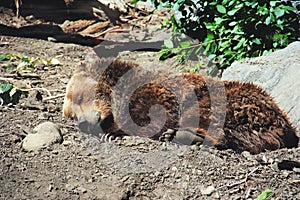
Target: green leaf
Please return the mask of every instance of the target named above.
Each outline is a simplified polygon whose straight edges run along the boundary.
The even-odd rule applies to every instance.
[[[24,56],[21,60],[24,62],[29,63],[30,61],[30,59],[26,56]]]
[[[255,199],[258,200],[266,200],[268,196],[272,193],[274,193],[274,191],[269,189],[268,189],[264,191]]]
[[[283,38],[285,36],[283,34],[275,33],[273,36],[273,38],[274,40]]]
[[[233,16],[236,12],[240,10],[240,8],[235,8],[229,11],[228,12],[227,14],[230,16]]]
[[[6,82],[0,84],[0,94],[2,94],[9,91],[13,88],[13,85],[8,83],[4,83]]]
[[[159,60],[161,61],[165,60],[171,56],[173,54],[171,50],[167,49],[163,49],[159,51]]]
[[[246,41],[245,37],[244,39],[243,37],[239,42],[233,49],[234,50],[236,50],[245,45]]]
[[[171,21],[168,19],[164,19],[166,20],[163,20],[159,23],[161,23],[161,27],[164,28],[169,27],[171,25]]]
[[[255,38],[251,41],[254,43],[258,45],[262,44],[261,43],[260,39],[259,38]]]
[[[183,50],[179,47],[176,48],[173,48],[171,51],[172,53],[177,54],[181,51]]]
[[[268,16],[265,21],[266,25],[269,25],[271,22],[271,18],[272,17]]]
[[[221,14],[225,14],[226,12],[226,8],[222,5],[217,5],[217,11],[221,13]]]
[[[139,0],[132,0],[131,3],[131,4],[136,5]]]
[[[212,33],[208,33],[207,36],[207,37],[209,40],[214,39],[214,35]]]
[[[235,27],[231,30],[227,30],[231,33],[233,33],[237,35],[243,35],[244,33],[245,32],[241,31],[241,29],[239,25],[238,25],[234,26]]]
[[[279,7],[282,8],[284,10],[290,11],[297,12],[297,9],[295,7],[282,5]]]
[[[274,7],[275,5],[276,7],[276,1],[270,1],[270,6]]]
[[[11,56],[10,55],[12,54],[7,53],[5,54],[0,55],[0,61],[9,60]]]
[[[216,24],[221,24],[224,20],[225,22],[225,19],[220,17],[216,17],[215,20]]]
[[[258,4],[258,2],[254,1],[249,1],[251,2],[246,1],[245,4],[247,6],[251,6],[253,8],[257,6]]]
[[[207,57],[211,60],[213,60],[217,57],[216,54],[211,54]]]
[[[220,44],[220,47],[225,48],[229,47],[231,43],[230,42],[229,40],[225,41]]]
[[[268,50],[264,50],[262,54],[263,56],[268,54],[274,51],[271,49]]]
[[[235,21],[230,22],[228,25],[230,26],[234,26],[238,23]]]
[[[181,42],[180,45],[181,48],[186,48],[190,47],[190,41],[183,41],[185,42]]]
[[[204,53],[206,53],[206,54],[210,51],[211,43],[208,43],[206,47],[205,48]]]
[[[279,8],[275,8],[274,11],[274,13],[276,16],[278,18],[284,15],[285,11]]]
[[[170,49],[174,47],[173,42],[172,43],[171,39],[166,39],[168,40],[164,40],[164,45],[168,48]]]
[[[214,30],[215,26],[215,23],[205,23],[206,28],[210,30]]]

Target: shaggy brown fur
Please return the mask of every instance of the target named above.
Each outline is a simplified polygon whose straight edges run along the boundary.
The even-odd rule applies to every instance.
[[[66,117],[77,119],[81,128],[87,132],[96,134],[102,132],[113,137],[121,137],[125,135],[134,135],[151,138],[156,140],[164,137],[165,132],[171,129],[178,133],[189,133],[195,135],[195,141],[199,141],[199,138],[203,138],[205,144],[210,144],[220,149],[232,149],[237,152],[248,151],[255,154],[267,150],[273,150],[286,147],[297,147],[299,140],[285,113],[281,111],[272,98],[260,88],[252,84],[229,81],[224,82],[203,76],[199,74],[181,74],[153,67],[142,67],[132,63],[116,60],[111,63],[99,60],[95,63],[90,62],[80,66],[68,85],[63,110]]]

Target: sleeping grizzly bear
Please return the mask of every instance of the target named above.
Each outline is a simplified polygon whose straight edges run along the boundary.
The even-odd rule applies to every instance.
[[[143,66],[118,59],[96,59],[94,54],[90,54],[82,64],[78,66],[73,76],[68,84],[63,108],[63,112],[66,117],[75,119],[82,131],[96,135],[103,138],[116,139],[128,135],[146,137],[156,140],[170,140],[185,144],[193,144],[198,143],[214,146],[218,149],[232,149],[237,152],[248,151],[254,154],[268,150],[297,147],[299,139],[286,114],[277,106],[275,102],[267,93],[257,86],[249,83],[242,83],[234,81],[220,81],[200,74],[186,73],[179,73],[167,67],[149,66]]]

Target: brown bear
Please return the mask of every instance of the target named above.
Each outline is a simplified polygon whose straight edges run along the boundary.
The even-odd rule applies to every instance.
[[[299,139],[287,116],[267,93],[257,86],[250,83],[242,83],[235,81],[222,81],[199,74],[174,72],[171,68],[164,68],[156,66],[144,66],[117,59],[97,59],[95,54],[90,54],[85,61],[78,66],[73,76],[68,84],[63,109],[64,115],[69,118],[74,118],[82,131],[111,139],[121,138],[126,135],[146,137],[156,140],[173,140],[180,143],[187,144],[201,143],[214,146],[219,149],[232,149],[237,152],[248,151],[254,154],[268,150],[297,147]]]

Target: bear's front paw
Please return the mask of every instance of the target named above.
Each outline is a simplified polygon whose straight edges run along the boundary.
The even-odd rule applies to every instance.
[[[187,130],[178,130],[177,132],[176,130],[176,135],[174,137],[172,141],[183,144],[188,145],[192,145],[196,144],[198,145],[203,143],[204,139],[198,135],[197,135],[191,131]]]
[[[173,142],[187,145],[202,144],[204,140],[204,138],[197,135],[191,131],[187,130],[178,130],[168,129],[167,131],[163,133],[161,137],[158,139],[161,141],[171,141]]]
[[[110,143],[112,141],[117,140],[121,140],[123,137],[123,135],[121,135],[113,133],[99,133],[99,137],[101,142],[106,142]]]
[[[166,132],[162,133],[163,134],[159,137],[159,141],[165,142],[170,141],[172,141],[176,135],[176,134],[175,130],[171,129],[168,129]]]

